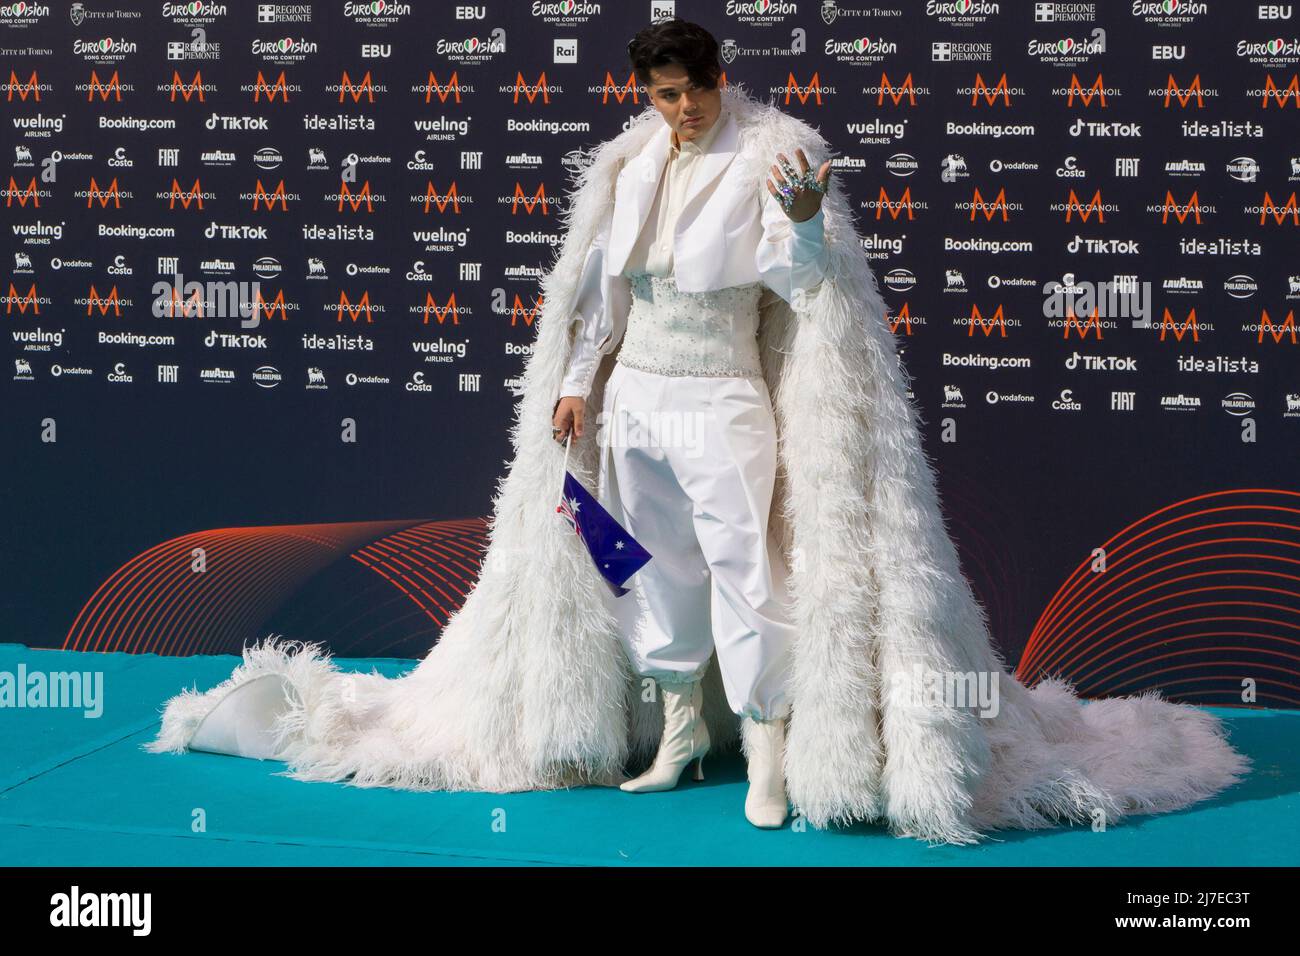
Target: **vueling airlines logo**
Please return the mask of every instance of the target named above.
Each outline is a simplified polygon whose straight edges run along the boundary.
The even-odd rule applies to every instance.
[[[430,69],[427,80],[423,88],[426,104],[432,103],[433,94],[437,94],[441,103],[446,103],[449,97],[457,104],[461,103],[461,85],[459,81],[458,72],[454,72],[445,85],[438,81],[435,73]],[[416,92],[420,92],[421,88],[417,87]]]
[[[801,105],[806,105],[810,97],[819,106],[823,105],[823,90],[820,80],[819,73],[815,72],[806,86],[800,86],[792,72],[790,72],[784,89],[785,95],[785,105],[790,105],[793,97],[797,97]]]

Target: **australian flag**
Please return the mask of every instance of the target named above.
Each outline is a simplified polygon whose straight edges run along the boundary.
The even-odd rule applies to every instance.
[[[556,510],[567,518],[591,555],[596,567],[616,597],[621,597],[630,590],[621,585],[653,557],[612,517],[574,476],[566,470],[561,503]]]

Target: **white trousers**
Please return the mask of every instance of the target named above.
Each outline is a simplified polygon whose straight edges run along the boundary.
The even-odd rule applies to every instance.
[[[599,426],[601,452],[599,487],[600,502],[654,557],[626,583],[631,592],[619,598],[607,595],[632,665],[639,675],[672,681],[699,680],[714,650],[731,711],[766,721],[790,713],[786,689],[794,631],[790,614],[786,566],[779,547],[768,539],[777,457],[776,429],[771,400],[763,378],[663,375],[616,364],[607,383]]]

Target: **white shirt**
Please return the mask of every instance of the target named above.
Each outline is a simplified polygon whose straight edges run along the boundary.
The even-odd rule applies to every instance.
[[[670,151],[654,202],[622,273],[627,276],[643,273],[659,276],[673,275],[673,239],[676,223],[688,189],[692,174],[723,124],[723,117],[722,113],[706,132],[692,140],[683,140],[679,146],[670,145]]]
[[[726,114],[725,107],[708,131],[695,139],[670,148],[653,205],[623,269],[624,276],[642,273],[663,276],[673,275],[673,245],[676,222],[699,158],[708,152]],[[756,254],[769,274],[782,273],[784,285],[807,289],[811,294],[819,287],[827,269],[828,257],[824,244],[824,217],[822,208],[807,220],[799,222],[789,219],[779,201],[768,193],[763,210],[764,237]],[[559,395],[586,398],[600,357],[593,346],[583,337],[577,337]],[[770,285],[759,307],[763,307],[775,290]],[[707,189],[714,189],[722,177],[718,177]],[[789,264],[789,269],[780,268],[782,261]]]

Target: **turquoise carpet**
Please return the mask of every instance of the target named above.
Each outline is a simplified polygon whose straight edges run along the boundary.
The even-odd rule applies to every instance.
[[[684,778],[676,792],[631,795],[610,787],[510,794],[391,791],[298,781],[275,775],[284,765],[209,754],[157,755],[139,749],[156,731],[160,705],[185,685],[205,689],[227,677],[239,659],[231,656],[185,658],[40,650],[0,643],[0,671],[75,671],[103,673],[103,715],[87,718],[80,709],[0,708],[0,865],[637,865],[1032,866],[1296,865],[1298,856],[1300,712],[1221,709],[1235,744],[1257,762],[1253,776],[1216,799],[1174,814],[1132,818],[1100,834],[1083,827],[995,834],[996,841],[975,847],[930,847],[867,825],[833,831],[759,831],[744,819],[745,766],[737,753],[706,759],[703,783]],[[396,675],[414,665],[402,660],[339,660],[340,667]]]

